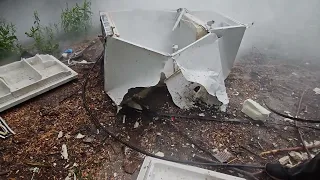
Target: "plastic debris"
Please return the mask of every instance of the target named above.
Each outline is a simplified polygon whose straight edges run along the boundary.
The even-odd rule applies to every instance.
[[[258,103],[252,100],[252,99],[248,99],[244,101],[243,105],[242,112],[249,116],[251,118],[255,120],[259,120],[264,121],[269,117],[270,111],[263,107]]]
[[[68,155],[67,148],[66,144],[63,144],[62,147],[61,154],[63,159],[68,160]]]
[[[63,52],[66,53],[68,53],[69,54],[73,52],[73,50],[71,49],[67,49]]]
[[[316,94],[320,94],[320,88],[316,88],[318,87],[314,88],[313,90],[315,93]]]
[[[13,134],[14,135],[15,133],[7,124],[4,120],[4,119],[0,117],[0,138],[3,138],[4,139],[8,137]]]

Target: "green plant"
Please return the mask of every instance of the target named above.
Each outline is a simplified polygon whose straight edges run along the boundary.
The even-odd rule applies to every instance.
[[[35,21],[34,22],[34,26],[32,26],[29,32],[25,32],[25,34],[29,37],[34,39],[34,48],[40,53],[46,53],[55,55],[58,51],[59,45],[55,37],[54,29],[56,29],[57,32],[58,30],[58,28],[56,24],[47,26],[42,26],[40,23],[40,19],[38,14],[36,10],[34,13],[34,17]]]
[[[67,34],[73,33],[78,34],[83,33],[87,33],[91,26],[92,21],[91,2],[86,0],[81,5],[77,4],[73,7],[70,10],[68,7],[68,3],[66,9],[62,10],[61,18],[61,22],[62,28]]]
[[[16,33],[16,29],[15,27],[12,23],[8,23],[4,20],[1,19],[0,22],[0,58],[4,58],[12,54],[18,53],[20,48],[20,46],[18,42],[18,40],[15,34]]]

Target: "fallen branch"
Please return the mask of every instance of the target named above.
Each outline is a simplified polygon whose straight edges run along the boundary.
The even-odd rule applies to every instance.
[[[267,151],[260,153],[260,156],[268,155],[269,154],[273,154],[281,152],[294,151],[303,151],[304,149],[304,147],[300,146],[302,147],[295,147],[280,149],[276,149]],[[308,146],[305,147],[308,149],[320,148],[320,144],[316,145]]]

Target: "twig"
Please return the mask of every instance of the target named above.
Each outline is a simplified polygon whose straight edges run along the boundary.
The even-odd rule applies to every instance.
[[[260,156],[254,152],[245,147],[241,145],[239,146],[251,154],[255,156],[260,159],[265,160],[267,159]]]
[[[302,136],[302,134],[299,128],[298,123],[299,122],[295,121],[295,125],[299,135],[300,140],[302,143],[304,149],[307,153],[310,160],[312,158],[311,154],[306,146],[306,145]],[[301,106],[302,100],[306,92],[307,88],[306,88],[301,95],[298,106],[297,111],[295,116],[297,119]]]
[[[300,151],[305,150],[304,147],[290,147],[292,148],[277,149],[266,151],[263,152],[259,154],[261,156],[273,153],[273,154],[276,153],[280,152],[295,151]],[[320,148],[320,144],[316,145],[308,146],[305,147],[308,149]]]

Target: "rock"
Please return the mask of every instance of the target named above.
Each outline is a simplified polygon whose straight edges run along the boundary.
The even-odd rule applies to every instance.
[[[139,166],[139,162],[135,161],[131,161],[126,159],[123,164],[123,168],[125,172],[129,174],[133,174],[137,169]]]
[[[300,153],[295,151],[291,151],[290,153],[289,151],[289,154],[294,160],[298,162],[303,161],[303,157],[301,153],[300,155]]]
[[[134,125],[134,127],[135,129],[139,127],[139,122],[137,120]]]
[[[304,160],[308,160],[308,158],[309,158],[307,153],[306,152],[301,154],[302,156],[303,161]]]
[[[87,137],[83,139],[83,142],[86,143],[92,143],[94,139],[95,138],[89,137]]]
[[[269,117],[270,111],[263,107],[258,103],[252,100],[252,99],[248,99],[244,101],[243,106],[241,111],[247,115],[254,120],[259,120],[264,121]]]
[[[284,165],[290,162],[290,157],[289,156],[285,156],[279,159],[279,163],[282,165]]]
[[[164,157],[164,153],[159,151],[160,152],[155,153],[155,155],[160,157]]]
[[[79,132],[75,138],[77,139],[81,139],[85,137],[85,135],[83,135],[80,133]]]
[[[59,131],[57,139],[58,138],[59,140],[62,136],[63,138],[63,132],[61,131]]]

